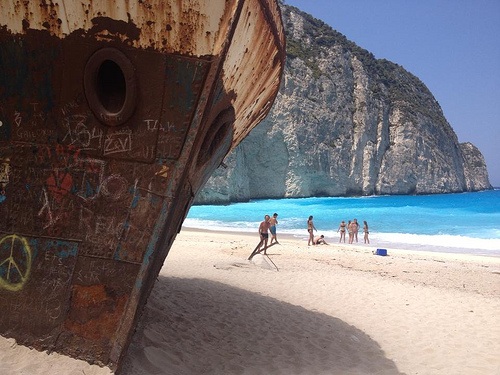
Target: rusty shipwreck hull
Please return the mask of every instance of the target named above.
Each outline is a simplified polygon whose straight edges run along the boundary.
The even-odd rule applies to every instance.
[[[37,349],[54,351],[117,369],[154,282],[196,193],[232,147],[239,143],[267,114],[278,91],[284,64],[284,33],[277,3],[273,0],[151,0],[79,1],[15,0],[1,3],[0,12],[0,305],[0,334]]]

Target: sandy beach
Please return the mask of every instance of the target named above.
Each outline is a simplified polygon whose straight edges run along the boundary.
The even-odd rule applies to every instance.
[[[343,374],[440,374],[469,375],[500,374],[500,258],[422,252],[388,249],[388,256],[378,256],[362,244],[340,245],[328,237],[329,245],[307,246],[307,239],[279,237],[280,244],[268,249],[268,256],[258,255],[251,261],[246,260],[258,242],[258,235],[190,230],[184,228],[177,237],[146,306],[122,369],[123,375],[166,374],[246,374]],[[0,374],[69,374],[102,375],[111,373],[108,369],[52,353],[41,353],[16,344],[12,339],[0,338]]]

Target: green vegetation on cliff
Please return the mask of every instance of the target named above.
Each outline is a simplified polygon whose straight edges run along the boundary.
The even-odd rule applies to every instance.
[[[376,59],[372,53],[360,47],[322,21],[294,7],[290,6],[283,8],[286,19],[291,22],[290,16],[292,12],[299,14],[303,20],[303,28],[304,34],[309,36],[308,43],[295,39],[290,31],[294,29],[291,25],[286,25],[287,39],[287,55],[288,59],[300,58],[311,71],[314,78],[318,79],[322,74],[329,74],[320,69],[317,59],[325,50],[340,46],[343,53],[349,53],[362,63],[363,67],[373,79],[369,83],[370,90],[375,98],[382,99],[384,95],[382,86],[386,88],[388,100],[392,102],[404,102],[408,103],[410,113],[416,116],[418,113],[428,117],[435,121],[441,120],[441,116],[437,116],[434,107],[438,104],[434,99],[431,93],[422,81],[399,65],[385,59]]]

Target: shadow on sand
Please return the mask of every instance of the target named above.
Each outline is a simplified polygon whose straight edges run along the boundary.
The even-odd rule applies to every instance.
[[[302,374],[306,375],[361,374],[401,374],[394,363],[386,357],[378,344],[362,331],[336,318],[251,292],[204,279],[188,279],[160,277],[149,299],[123,364],[121,375],[166,374],[185,375],[208,374],[220,375],[239,374]]]

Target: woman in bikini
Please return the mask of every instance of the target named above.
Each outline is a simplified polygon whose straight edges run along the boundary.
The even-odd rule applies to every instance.
[[[365,243],[369,244],[370,242],[368,237],[369,231],[369,230],[368,226],[367,221],[363,221],[364,225],[363,227],[364,235],[364,243],[367,244]]]
[[[353,243],[354,235],[354,229],[353,224],[351,220],[349,220],[347,225],[348,239],[349,237],[348,243],[351,244]]]
[[[318,231],[317,230],[314,225],[313,222],[313,217],[312,215],[308,217],[307,224],[307,228],[309,235],[308,246],[312,244],[313,245],[315,244],[314,241],[313,229],[314,230]]]
[[[344,244],[345,242],[346,224],[345,221],[342,221],[340,224],[338,229],[337,232],[340,232],[340,236],[339,243],[343,240]]]

